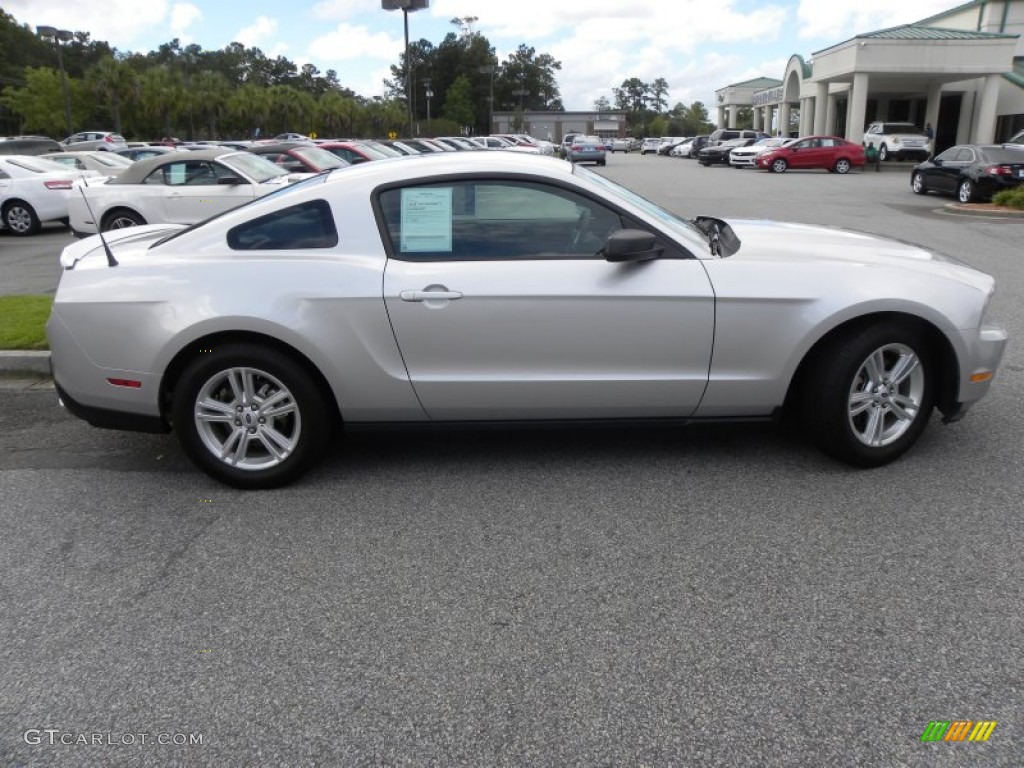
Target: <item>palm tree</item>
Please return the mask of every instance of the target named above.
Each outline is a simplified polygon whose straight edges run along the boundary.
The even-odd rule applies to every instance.
[[[180,73],[171,69],[166,64],[150,68],[144,73],[141,80],[141,101],[144,108],[151,113],[159,116],[162,123],[162,129],[165,137],[173,136],[172,121],[186,107],[186,94]]]
[[[191,101],[194,112],[207,122],[209,129],[209,138],[213,139],[218,137],[218,120],[226,113],[228,97],[231,90],[229,82],[225,76],[218,72],[202,71],[191,78],[191,86],[188,97]]]
[[[244,126],[245,134],[249,137],[262,136],[270,113],[271,105],[268,90],[264,87],[252,84],[245,84],[235,91],[228,101],[228,111],[237,125]]]
[[[131,102],[139,97],[139,82],[134,70],[123,61],[112,56],[106,56],[89,69],[87,76],[87,80],[93,92],[108,104],[116,133],[123,133],[121,110],[122,104]]]

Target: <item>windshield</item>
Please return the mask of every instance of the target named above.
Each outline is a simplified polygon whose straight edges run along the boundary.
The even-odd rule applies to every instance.
[[[293,153],[304,159],[321,170],[325,170],[344,167],[350,164],[348,162],[331,152],[320,147],[312,146],[308,147],[294,148]]]
[[[98,152],[90,156],[97,163],[111,167],[126,167],[132,164],[131,160],[115,153],[109,152]]]
[[[292,193],[297,190],[324,183],[330,174],[324,173],[294,183],[285,185],[267,194],[260,196],[241,205],[221,212],[157,240],[148,247],[153,249],[220,218],[228,214],[233,214],[245,208],[262,204],[266,201],[275,199],[280,196]]]
[[[246,152],[239,152],[231,154],[219,156],[218,160],[226,165],[259,183],[288,175],[288,172],[263,157]]]
[[[7,162],[20,168],[34,172],[68,171],[67,166],[55,161],[36,157],[19,156],[15,159],[9,159]]]
[[[666,210],[629,189],[618,184],[594,172],[579,165],[574,165],[573,173],[587,180],[612,192],[615,196],[622,197],[664,225],[681,238],[692,242],[695,238],[706,247],[708,236],[695,227],[692,222]]]

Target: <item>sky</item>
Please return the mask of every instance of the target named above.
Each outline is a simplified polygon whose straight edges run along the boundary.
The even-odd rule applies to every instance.
[[[556,75],[564,106],[569,110],[589,111],[601,95],[614,102],[611,90],[632,76],[649,83],[660,77],[669,83],[668,105],[700,101],[710,108],[717,88],[761,76],[781,78],[791,54],[811,59],[813,53],[859,34],[917,21],[959,5],[951,0],[802,0],[793,3],[768,0],[472,0],[430,0],[430,8],[409,14],[409,40],[426,39],[437,46],[448,32],[458,32],[451,19],[475,15],[474,30],[486,36],[502,61],[522,43],[553,56],[563,66]],[[391,64],[397,64],[404,45],[402,12],[384,12],[378,0],[148,0],[5,0],[3,8],[20,22],[90,32],[94,40],[105,40],[120,52],[147,52],[176,37],[185,45],[195,43],[205,49],[220,49],[232,42],[258,47],[269,56],[283,55],[300,66],[309,62],[323,72],[334,68],[341,84],[366,97],[382,95]]]

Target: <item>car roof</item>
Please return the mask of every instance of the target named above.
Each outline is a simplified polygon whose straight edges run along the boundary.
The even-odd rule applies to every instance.
[[[113,184],[130,184],[139,183],[153,171],[158,168],[168,164],[186,161],[212,160],[224,155],[233,154],[239,154],[238,150],[227,148],[209,148],[186,153],[180,152],[166,153],[136,161],[108,183]]]
[[[265,143],[253,145],[245,150],[257,154],[277,152],[282,152],[297,148],[306,149],[322,145],[306,142],[282,141],[284,142]]]

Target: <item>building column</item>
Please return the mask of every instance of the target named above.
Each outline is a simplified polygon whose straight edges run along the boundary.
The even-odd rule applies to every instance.
[[[869,83],[869,77],[867,73],[855,73],[849,97],[847,115],[846,140],[862,143],[865,127],[866,108]]]
[[[760,131],[762,122],[761,112],[761,108],[753,108],[752,113],[752,128],[756,131]]]
[[[815,84],[813,132],[814,135],[823,135],[828,132],[826,121],[829,115],[828,94],[828,84],[824,82],[819,82]]]
[[[721,106],[717,107],[717,112],[716,127],[721,128],[725,127],[725,108]]]
[[[931,124],[933,131],[933,139],[930,151],[935,154],[934,135],[937,131],[938,121],[941,101],[942,83],[934,83],[928,86],[925,113],[925,124]],[[925,129],[924,124],[920,128]]]
[[[816,107],[814,98],[808,97],[801,100],[801,107],[799,129],[799,135],[802,136],[810,135],[813,131],[814,120],[816,119]]]
[[[779,106],[779,114],[778,131],[780,136],[788,137],[790,129],[790,117],[791,115],[790,104],[784,101]]]
[[[995,137],[995,128],[998,103],[999,84],[1000,76],[996,75],[989,75],[984,78],[973,131],[973,142],[979,144],[993,143]]]
[[[728,106],[728,128],[732,129],[736,128],[738,112],[738,105],[733,104]]]

